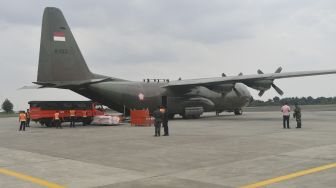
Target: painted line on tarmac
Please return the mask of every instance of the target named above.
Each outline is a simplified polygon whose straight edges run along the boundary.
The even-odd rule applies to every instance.
[[[313,168],[293,173],[287,175],[281,176],[274,178],[258,182],[253,184],[242,186],[239,188],[256,188],[261,187],[279,182],[291,179],[302,176],[318,172],[325,170],[331,169],[332,168],[336,168],[336,163],[331,163],[333,164],[329,164]]]
[[[37,184],[47,187],[52,188],[64,188],[66,187],[50,182],[37,178],[20,173],[10,170],[2,168],[0,168],[0,174],[4,174],[6,175],[15,177],[19,179],[31,182]]]

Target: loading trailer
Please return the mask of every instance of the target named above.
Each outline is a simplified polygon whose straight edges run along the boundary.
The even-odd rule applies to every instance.
[[[89,125],[92,121],[94,116],[103,115],[105,114],[102,106],[92,101],[28,101],[31,121],[44,125],[48,127],[53,126],[54,113],[59,112],[60,116],[61,122],[70,122],[70,110],[75,110],[75,121],[84,123],[82,125]]]

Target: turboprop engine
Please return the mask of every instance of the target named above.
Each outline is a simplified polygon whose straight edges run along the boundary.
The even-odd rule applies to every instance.
[[[265,91],[271,88],[271,87],[276,90],[276,91],[279,95],[283,95],[284,93],[281,89],[274,84],[274,80],[272,79],[268,80],[262,80],[247,82],[245,84],[250,87],[252,88],[260,91],[258,95],[261,96],[265,93]],[[282,67],[280,67],[274,72],[276,73],[280,73],[282,71]],[[260,74],[265,74],[259,69],[258,69],[257,73]]]

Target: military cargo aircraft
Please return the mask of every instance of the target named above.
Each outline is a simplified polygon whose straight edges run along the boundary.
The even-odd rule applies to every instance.
[[[247,87],[258,90],[261,97],[267,89],[274,88],[281,96],[284,92],[273,83],[274,79],[330,74],[335,74],[336,70],[314,71],[306,71],[281,73],[281,67],[273,73],[265,74],[259,69],[258,74],[252,75],[225,76],[224,73],[221,77],[179,80],[173,81],[156,79],[152,80],[146,79],[140,82],[130,81],[113,77],[95,74],[90,71],[85,61],[69,27],[60,9],[52,7],[47,7],[44,11],[43,18],[38,71],[37,81],[32,83],[38,84],[39,88],[54,88],[69,89],[92,100],[99,102],[119,112],[129,112],[130,109],[140,109],[147,108],[151,111],[161,105],[166,105],[171,117],[178,113],[186,118],[190,117],[197,118],[204,112],[219,112],[226,111],[233,112],[237,115],[242,114],[242,109],[250,103],[252,97]]]

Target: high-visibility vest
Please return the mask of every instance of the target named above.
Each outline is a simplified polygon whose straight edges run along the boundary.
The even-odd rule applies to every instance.
[[[57,120],[59,120],[59,113],[57,111],[54,115],[54,119]]]
[[[20,113],[19,116],[19,120],[20,122],[25,121],[26,121],[26,114],[24,113]]]
[[[75,116],[75,110],[70,110],[70,116]]]

